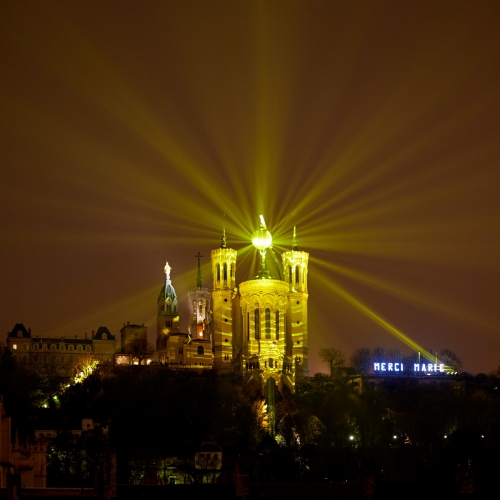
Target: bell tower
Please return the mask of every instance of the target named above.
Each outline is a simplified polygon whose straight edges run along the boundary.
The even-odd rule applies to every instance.
[[[232,371],[232,361],[234,356],[233,349],[233,326],[235,322],[234,311],[238,309],[235,307],[236,295],[236,269],[237,251],[227,247],[225,228],[224,224],[220,248],[212,250],[211,255],[212,273],[213,333],[214,368],[219,372]]]
[[[308,311],[307,307],[308,295],[307,283],[308,265],[308,261],[309,253],[298,250],[298,244],[296,226],[294,226],[293,231],[292,246],[292,250],[282,253],[282,261],[284,274],[284,278],[289,287],[288,300],[288,307],[286,335],[286,344],[287,354],[291,356],[296,368],[296,375],[298,380],[309,376],[308,365]]]
[[[202,282],[200,260],[202,256],[199,251],[195,257],[198,259],[198,271],[196,283],[196,287],[188,290],[188,304],[190,317],[189,324],[189,333],[191,338],[211,341],[212,321],[212,302],[211,291],[209,288],[203,287]]]

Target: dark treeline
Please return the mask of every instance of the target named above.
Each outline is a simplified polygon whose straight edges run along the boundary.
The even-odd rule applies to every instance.
[[[160,469],[166,457],[174,457],[186,471],[192,470],[195,450],[204,441],[213,441],[223,449],[223,472],[230,478],[236,467],[248,475],[251,482],[346,482],[380,485],[395,483],[434,485],[456,491],[498,491],[500,460],[500,401],[497,376],[479,375],[471,379],[438,381],[401,378],[382,380],[375,384],[365,379],[361,393],[358,378],[322,375],[298,385],[296,394],[276,394],[276,439],[269,435],[265,405],[257,390],[234,375],[218,376],[211,371],[202,375],[170,371],[163,367],[130,367],[109,373],[97,371],[81,383],[72,385],[56,395],[53,386],[22,371],[4,354],[0,367],[1,387],[7,409],[13,417],[16,432],[28,440],[34,429],[55,429],[61,432],[49,449],[47,484],[61,486],[91,486],[106,474],[102,470],[106,457],[116,456],[118,483],[139,483],[153,468]],[[108,434],[99,428],[84,432],[78,441],[70,439],[63,429],[79,429],[83,418],[110,425]],[[41,407],[44,400],[48,408]]]

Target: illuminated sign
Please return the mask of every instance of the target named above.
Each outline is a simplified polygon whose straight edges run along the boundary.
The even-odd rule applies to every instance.
[[[378,373],[382,372],[387,373],[401,373],[405,372],[405,365],[401,362],[375,362],[373,365],[373,371]],[[427,374],[434,373],[445,373],[445,366],[443,363],[439,364],[433,363],[413,363],[413,373],[423,373]]]

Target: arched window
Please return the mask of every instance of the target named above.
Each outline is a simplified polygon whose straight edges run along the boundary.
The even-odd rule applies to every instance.
[[[249,342],[250,338],[250,315],[251,314],[247,313],[247,339]]]
[[[255,309],[254,313],[255,333],[255,338],[256,340],[260,340],[260,318],[259,309]]]
[[[275,317],[276,323],[276,340],[279,340],[279,336],[280,330],[279,332],[280,320],[279,311],[276,311],[276,319]]]
[[[265,313],[265,338],[267,339],[271,339],[271,313],[269,308],[266,308]]]
[[[216,267],[217,275],[217,281],[220,281],[220,264],[218,263]]]
[[[200,355],[204,355],[204,347],[201,345],[199,345],[197,349],[197,354]]]
[[[224,263],[223,266],[223,273],[224,281],[227,281],[227,263]]]
[[[292,267],[290,266],[288,266],[289,276],[289,282],[291,285],[292,281]]]
[[[271,358],[269,358],[269,368],[273,368],[273,359]]]
[[[299,284],[299,268],[297,265],[295,268],[295,280],[296,284]]]

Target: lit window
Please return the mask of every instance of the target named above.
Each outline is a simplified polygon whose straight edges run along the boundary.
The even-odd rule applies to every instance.
[[[280,320],[279,311],[276,311],[276,340],[279,340],[279,333],[280,335],[279,328]]]
[[[258,340],[260,339],[260,316],[259,309],[255,309],[254,314],[255,334],[255,339]]]
[[[271,313],[269,308],[266,308],[265,313],[265,338],[267,339],[271,339]]]
[[[13,344],[13,349],[16,350],[17,350],[17,344]]]

